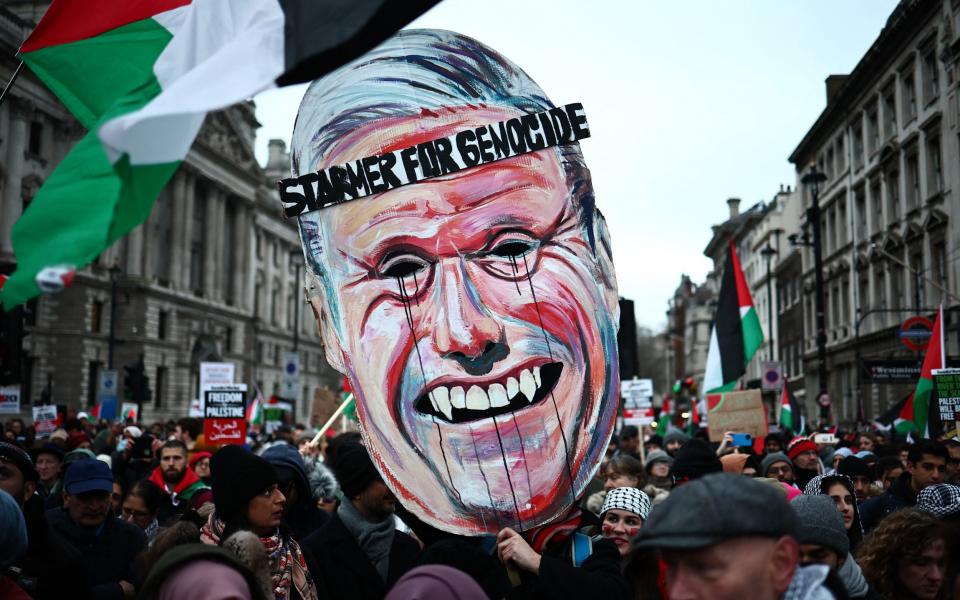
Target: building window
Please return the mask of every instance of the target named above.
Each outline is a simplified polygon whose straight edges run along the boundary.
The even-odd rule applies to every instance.
[[[914,284],[915,292],[914,298],[918,307],[924,306],[926,297],[924,280],[922,276],[924,272],[922,247],[918,244],[911,249],[910,266],[911,269],[910,276]]]
[[[271,298],[269,310],[270,312],[270,321],[274,326],[279,324],[279,315],[281,306],[280,303],[280,281],[275,279],[271,292]]]
[[[857,125],[853,131],[853,145],[852,149],[853,155],[853,165],[856,170],[862,167],[864,163],[863,150],[863,130],[862,125]]]
[[[166,340],[168,335],[168,324],[169,312],[161,309],[158,313],[157,339],[162,340]]]
[[[937,302],[942,304],[946,299],[942,288],[948,289],[949,285],[947,267],[947,257],[945,241],[941,239],[932,244],[931,267],[931,271],[934,281],[941,287],[939,288],[934,288],[934,296]]]
[[[35,121],[31,121],[29,129],[28,142],[28,146],[27,150],[28,154],[38,157],[41,155],[42,148],[43,128],[42,123]]]
[[[930,48],[924,55],[922,60],[923,66],[924,92],[924,104],[928,103],[939,95],[939,72],[934,48]]]
[[[227,196],[223,229],[222,263],[220,267],[220,277],[222,284],[224,299],[227,305],[233,306],[236,301],[234,290],[235,273],[238,267],[237,238],[236,228],[238,219],[236,210],[231,198]]]
[[[255,237],[255,248],[256,256],[258,260],[263,260],[263,236],[258,232]]]
[[[928,190],[930,195],[943,191],[943,181],[940,138],[938,134],[929,137],[926,145],[927,157],[927,180]]]
[[[867,202],[864,189],[861,185],[855,192],[855,209],[857,214],[856,239],[859,241],[866,239],[868,230],[868,213]]]
[[[885,139],[892,137],[897,133],[897,125],[896,100],[894,91],[891,85],[884,93],[883,99],[884,109],[884,121],[885,125],[884,136]]]
[[[171,187],[166,187],[158,197],[154,207],[150,222],[152,242],[157,249],[152,255],[153,262],[152,266],[153,275],[161,286],[169,286],[171,275],[171,254],[169,250],[173,246],[172,199]]]
[[[877,151],[880,145],[880,136],[878,114],[875,107],[868,115],[867,120],[868,124],[867,129],[868,141],[869,145],[868,149],[871,154]]]
[[[905,306],[904,299],[904,271],[903,267],[895,263],[890,266],[891,298],[891,308],[895,309],[899,309]]]
[[[846,158],[844,140],[844,135],[842,134],[837,137],[835,144],[836,148],[836,172],[839,174],[846,166]]]
[[[900,215],[899,180],[899,174],[895,171],[890,171],[887,176],[887,189],[888,209],[887,222],[889,226],[899,221]]]
[[[907,157],[906,162],[906,203],[908,211],[918,207],[920,203],[920,178],[918,160],[918,155],[914,152]]]
[[[162,401],[166,385],[167,371],[167,367],[158,366],[155,371],[154,392],[154,407],[159,409],[162,405]]]
[[[264,358],[264,344],[261,340],[256,342],[255,351],[256,360],[258,363],[262,363]]]
[[[224,339],[225,353],[232,353],[234,349],[234,328],[231,326],[227,326],[224,335]]]
[[[878,265],[877,268],[874,279],[875,283],[874,288],[874,297],[876,300],[876,308],[887,308],[886,279],[884,269],[882,265]],[[884,320],[882,315],[880,315],[879,319],[882,323]]]
[[[834,168],[835,158],[834,150],[832,146],[827,149],[825,164],[825,173],[827,176],[828,180],[833,179],[835,174]]]
[[[903,119],[905,123],[908,122],[917,116],[916,93],[914,72],[910,71],[902,75],[902,92],[904,117]]]
[[[204,286],[204,271],[203,266],[205,250],[205,245],[208,235],[206,219],[206,209],[207,195],[199,192],[195,197],[193,206],[192,227],[190,245],[190,287],[194,294],[200,296]]]
[[[838,248],[846,244],[847,240],[848,226],[847,219],[846,200],[842,197],[837,203],[837,222],[835,227],[838,240]]]
[[[90,331],[93,333],[100,333],[102,325],[102,318],[104,306],[104,302],[100,300],[93,300],[91,304],[90,327]]]
[[[859,280],[858,301],[858,305],[865,310],[871,307],[869,296],[869,275],[864,271],[860,276]]]
[[[88,364],[87,399],[87,406],[92,407],[96,405],[99,388],[99,375],[102,365],[96,361],[90,361]]]

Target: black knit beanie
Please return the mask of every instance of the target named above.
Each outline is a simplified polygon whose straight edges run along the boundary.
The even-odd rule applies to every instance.
[[[838,473],[852,478],[858,476],[864,476],[870,479],[874,478],[871,473],[871,470],[864,460],[856,456],[848,456],[841,460],[837,468]]]
[[[360,444],[348,443],[340,447],[337,453],[337,458],[332,467],[337,480],[346,498],[351,499],[363,491],[371,483],[381,478],[372,461],[366,448]]]
[[[707,442],[699,439],[691,439],[675,452],[671,472],[676,478],[692,480],[713,473],[723,472],[722,464],[714,451]]]
[[[211,482],[217,516],[225,521],[232,522],[247,506],[252,499],[263,492],[278,481],[277,475],[269,462],[237,445],[227,445],[216,452],[210,460]]]

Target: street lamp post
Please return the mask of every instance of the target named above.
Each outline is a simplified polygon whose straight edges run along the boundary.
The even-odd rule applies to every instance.
[[[769,344],[770,351],[769,354],[769,360],[775,360],[775,348],[773,332],[774,331],[773,312],[773,297],[772,286],[771,265],[772,259],[778,252],[768,244],[760,252],[766,262],[767,291],[768,295],[768,312]]]
[[[827,179],[825,174],[818,171],[815,165],[812,165],[809,172],[801,178],[802,183],[809,185],[812,202],[806,212],[807,222],[812,225],[815,278],[815,298],[818,371],[818,382],[819,386],[818,403],[822,400],[827,391],[826,342],[822,249],[820,223],[820,208],[819,201],[820,185]],[[821,410],[827,407],[821,402]]]
[[[107,368],[111,370],[114,368],[114,350],[116,343],[116,316],[117,294],[117,285],[119,277],[123,271],[115,264],[108,270],[111,284],[110,293],[110,312],[108,342],[108,364]]]

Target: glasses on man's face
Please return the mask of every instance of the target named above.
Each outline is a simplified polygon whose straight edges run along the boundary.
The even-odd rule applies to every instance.
[[[767,471],[769,475],[770,473],[775,475],[780,474],[788,474],[792,472],[791,467],[785,465],[779,467],[775,466],[769,467]]]

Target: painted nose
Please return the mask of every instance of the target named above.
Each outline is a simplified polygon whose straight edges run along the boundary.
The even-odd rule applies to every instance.
[[[464,262],[459,258],[440,266],[439,307],[433,334],[434,348],[439,356],[455,361],[470,375],[483,375],[491,371],[495,363],[508,355],[508,349],[503,340],[503,328],[485,307],[479,293],[466,272]]]

